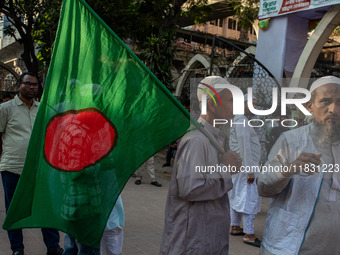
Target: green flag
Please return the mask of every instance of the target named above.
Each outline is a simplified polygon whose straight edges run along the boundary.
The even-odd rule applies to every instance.
[[[166,145],[184,134],[190,124],[189,114],[160,82],[96,14],[83,0],[64,0],[52,58],[47,77],[43,96],[39,108],[31,137],[24,169],[3,226],[6,229],[37,227],[55,228],[67,233],[78,239],[81,243],[94,247],[99,247],[100,240],[109,215],[118,196],[132,173],[147,159]]]

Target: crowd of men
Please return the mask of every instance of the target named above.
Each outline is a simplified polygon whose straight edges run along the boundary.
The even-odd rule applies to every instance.
[[[232,165],[239,167],[248,164],[257,165],[259,160],[258,141],[253,131],[247,127],[231,131],[228,150],[222,155],[213,143],[223,146],[225,139],[214,124],[214,119],[232,119],[233,101],[231,92],[216,85],[229,84],[227,80],[220,77],[207,77],[201,83],[207,84],[216,90],[220,96],[222,104],[214,104],[212,99],[208,99],[207,114],[197,119],[208,135],[204,134],[198,129],[188,132],[182,139],[178,148],[168,195],[163,236],[160,254],[228,254],[230,218],[231,215],[231,234],[245,234],[244,242],[258,246],[260,242],[253,232],[253,220],[258,208],[258,195],[272,198],[266,220],[260,251],[260,255],[330,254],[340,254],[340,246],[337,235],[340,215],[340,183],[339,179],[340,141],[340,78],[330,76],[317,79],[311,86],[311,99],[306,106],[313,115],[313,120],[311,124],[285,132],[281,135],[270,152],[266,166],[275,166],[283,171],[270,171],[255,173],[238,173],[231,176],[231,172],[197,172],[195,166]],[[240,226],[240,217],[243,217],[244,230]],[[249,118],[246,116],[235,116],[239,120]],[[198,99],[201,100],[201,90],[198,90]]]
[[[340,246],[337,235],[340,223],[340,79],[333,76],[319,78],[310,87],[311,99],[305,106],[314,115],[311,124],[283,132],[271,149],[265,166],[272,166],[282,171],[263,171],[239,172],[242,166],[259,166],[261,147],[255,130],[247,125],[232,128],[229,135],[221,131],[219,125],[214,125],[214,119],[230,120],[234,117],[234,122],[248,121],[252,117],[247,105],[248,96],[244,97],[245,115],[233,116],[234,99],[231,91],[218,85],[229,84],[226,79],[216,76],[209,76],[202,81],[199,87],[207,85],[215,89],[221,100],[221,104],[215,104],[212,98],[207,101],[207,113],[199,117],[197,126],[182,137],[178,145],[166,204],[164,228],[160,250],[160,255],[184,255],[229,254],[229,235],[244,235],[243,239],[244,243],[260,247],[259,251],[261,255],[328,254],[340,254]],[[37,94],[39,85],[37,77],[31,73],[24,73],[19,80],[19,94],[12,99],[0,105],[0,168],[5,197],[5,206],[7,211],[12,198],[24,164],[28,144],[39,103],[34,100]],[[64,249],[59,246],[59,232],[53,229],[42,229],[43,238],[48,255],[97,254],[120,254],[123,236],[124,214],[121,198],[117,200],[104,233],[100,250],[85,246],[69,235],[65,236]],[[262,243],[254,232],[254,217],[260,211],[261,197],[272,197],[265,224]],[[21,230],[10,230],[8,235],[13,255],[24,255],[23,235]],[[197,166],[207,167],[216,165],[233,167],[239,171],[197,171]],[[198,89],[197,96],[201,102],[204,90]],[[256,107],[256,98],[252,102]]]

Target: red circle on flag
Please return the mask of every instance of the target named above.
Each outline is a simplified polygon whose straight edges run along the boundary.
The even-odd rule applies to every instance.
[[[51,118],[47,125],[45,138],[44,151],[44,155],[45,159],[50,165],[58,170],[65,171],[80,171],[87,167],[95,164],[110,154],[117,143],[118,134],[114,125],[102,112],[95,108],[88,108],[80,110],[70,110],[66,112],[60,113]]]

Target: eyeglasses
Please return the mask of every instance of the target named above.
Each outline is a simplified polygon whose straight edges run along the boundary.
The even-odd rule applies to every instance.
[[[40,83],[33,83],[28,81],[26,82],[22,82],[22,84],[23,84],[27,87],[31,87],[38,88],[39,84]]]

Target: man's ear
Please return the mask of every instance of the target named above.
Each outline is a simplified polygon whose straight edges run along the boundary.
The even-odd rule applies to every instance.
[[[213,98],[209,98],[207,103],[208,105],[207,110],[211,110],[209,111],[214,112],[216,111],[216,107],[213,100],[211,99]]]
[[[312,103],[313,105],[312,101],[309,101],[305,103],[306,109],[310,112],[312,112]]]

